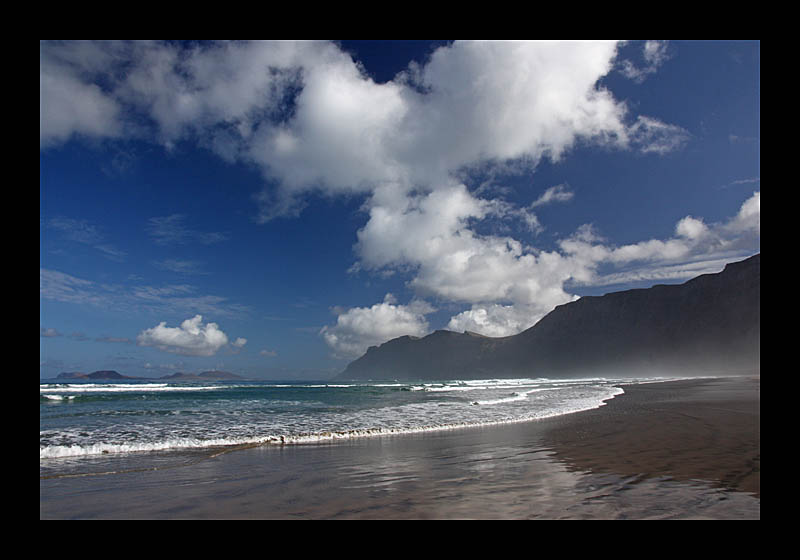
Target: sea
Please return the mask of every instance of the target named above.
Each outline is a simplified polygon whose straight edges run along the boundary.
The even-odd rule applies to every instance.
[[[93,468],[122,469],[171,456],[203,455],[234,447],[298,445],[423,432],[447,430],[531,421],[596,408],[624,392],[621,384],[667,381],[676,378],[650,377],[618,379],[594,377],[577,379],[556,379],[540,378],[433,381],[327,382],[240,381],[188,382],[121,381],[95,382],[40,380],[40,477],[59,477]]]
[[[224,381],[202,382],[40,380],[40,519],[648,519],[760,519],[760,499],[704,480],[675,480],[669,477],[586,471],[553,453],[552,445],[534,425],[559,423],[557,417],[604,406],[636,384],[687,379],[682,377],[588,377],[577,379],[534,378],[433,381],[320,382],[300,381]]]

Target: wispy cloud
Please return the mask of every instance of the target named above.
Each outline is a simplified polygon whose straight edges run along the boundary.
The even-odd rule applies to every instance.
[[[97,337],[93,339],[81,332],[73,332],[67,337],[77,341],[85,341],[94,340],[95,342],[118,343],[125,343],[129,344],[132,343],[131,339],[124,337],[116,337],[105,335]],[[40,327],[40,337],[51,338],[65,336],[56,329]]]
[[[89,246],[101,252],[104,257],[121,263],[126,258],[126,253],[105,241],[105,236],[101,229],[85,220],[81,220],[64,217],[57,217],[49,220],[46,224],[49,228],[60,232],[63,238],[73,242]]]
[[[644,43],[641,54],[642,60],[642,64],[638,65],[627,59],[620,60],[619,65],[620,71],[623,75],[637,83],[642,83],[651,75],[657,72],[661,65],[670,58],[668,43],[665,41],[657,41],[651,40]]]
[[[742,136],[733,134],[729,134],[729,140],[731,144],[756,144],[760,143],[760,139],[757,137]]]
[[[756,178],[751,178],[732,181],[730,184],[733,185],[743,184],[747,184],[760,183],[760,177],[754,177]]]
[[[723,263],[750,255],[760,250],[760,190],[744,201],[736,215],[723,222],[707,224],[700,218],[687,215],[676,223],[673,236],[665,240],[652,239],[622,246],[610,245],[592,233],[591,228],[586,228],[561,241],[561,250],[583,268],[584,274],[573,276],[572,281],[580,285],[597,286],[640,281],[688,279],[700,273],[719,272]],[[618,272],[599,274],[598,269],[602,264],[616,268]]]
[[[209,273],[203,269],[203,263],[197,261],[178,259],[165,259],[158,261],[154,261],[153,265],[160,269],[184,275],[207,275]]]
[[[727,264],[742,254],[734,253],[720,258],[705,258],[695,262],[684,262],[676,264],[661,264],[637,267],[628,271],[598,275],[590,284],[597,287],[602,286],[625,285],[637,282],[679,281],[693,278],[700,275],[720,272]]]
[[[567,185],[561,184],[549,188],[537,199],[530,205],[531,208],[535,208],[541,206],[554,202],[563,202],[571,200],[573,198],[574,194]]]
[[[639,116],[636,121],[629,129],[629,137],[632,145],[636,145],[642,153],[663,155],[677,150],[684,146],[690,139],[690,134],[685,130],[675,125],[668,124],[645,116]]]
[[[48,300],[93,306],[108,310],[136,313],[154,313],[185,314],[198,313],[226,317],[237,317],[245,314],[250,310],[245,306],[231,302],[225,297],[198,293],[198,287],[186,284],[178,284],[159,286],[110,284],[100,283],[70,275],[59,271],[40,268],[40,297]]]
[[[752,178],[748,178],[736,180],[730,182],[726,184],[719,187],[719,189],[726,189],[733,186],[745,185],[749,185],[760,184],[760,177],[754,177]]]
[[[115,343],[130,344],[134,342],[131,339],[126,337],[116,337],[106,335],[95,338],[95,342]]]
[[[90,339],[85,333],[79,332],[74,332],[67,336],[72,339],[78,341],[84,342],[85,341],[89,341]]]
[[[150,218],[146,226],[146,231],[150,235],[154,242],[160,245],[174,245],[196,243],[207,245],[219,243],[228,239],[229,235],[219,232],[208,232],[190,228],[185,225],[186,216],[182,214],[173,214],[168,216]]]
[[[69,303],[85,304],[102,306],[110,303],[109,294],[102,294],[95,289],[96,283],[57,271],[40,268],[40,297],[51,300]]]

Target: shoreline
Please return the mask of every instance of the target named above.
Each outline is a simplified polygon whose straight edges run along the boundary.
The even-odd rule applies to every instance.
[[[620,384],[626,392],[596,409],[552,419],[545,436],[558,458],[577,470],[649,477],[665,476],[680,480],[703,480],[727,489],[750,493],[760,499],[760,376],[742,376],[699,379],[630,385]]]
[[[40,519],[560,519],[663,518],[760,519],[760,468],[759,377],[732,377],[622,386],[625,392],[596,409],[522,423],[414,434],[405,434],[313,444],[255,447],[227,452],[181,466],[100,476],[40,480]]]

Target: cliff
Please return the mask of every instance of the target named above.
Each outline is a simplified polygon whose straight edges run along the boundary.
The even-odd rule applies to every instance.
[[[728,264],[721,273],[701,275],[680,285],[663,285],[586,297],[557,307],[529,329],[511,337],[491,338],[467,332],[438,331],[421,338],[404,336],[369,349],[366,354],[348,365],[339,379],[460,379],[515,376],[546,377],[585,375],[631,375],[651,373],[748,373],[760,370],[760,258],[760,253],[743,261]]]

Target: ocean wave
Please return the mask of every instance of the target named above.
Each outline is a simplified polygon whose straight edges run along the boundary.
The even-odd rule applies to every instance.
[[[542,378],[362,383],[248,384],[214,384],[190,385],[159,383],[40,383],[40,459],[49,459],[244,445],[277,445],[315,443],[375,436],[407,434],[516,423],[563,415],[599,407],[624,392],[624,385],[674,380],[675,376],[614,379],[589,377],[581,379],[552,379]],[[131,398],[124,391],[175,391],[172,396],[161,399]],[[181,395],[177,392],[220,390],[219,394],[207,396]],[[431,392],[427,394],[402,394],[397,389]],[[95,395],[107,391],[122,392],[119,397]],[[236,387],[249,388],[231,393],[224,390]],[[305,387],[313,392],[306,393],[293,391]]]
[[[72,384],[40,386],[40,394],[61,393],[88,393],[111,392],[157,392],[180,391],[204,391],[217,390],[234,387],[232,386],[204,386],[182,385],[171,385],[164,383],[152,383],[150,384]]]
[[[276,445],[309,444],[361,438],[394,435],[412,434],[526,422],[578,412],[603,406],[605,402],[623,393],[623,388],[608,386],[608,390],[581,398],[568,399],[559,406],[529,411],[518,416],[489,419],[475,418],[463,421],[450,421],[420,425],[390,426],[336,430],[321,429],[296,433],[255,435],[234,437],[184,438],[168,438],[155,441],[120,443],[95,443],[68,445],[50,445],[40,446],[40,459],[52,459],[98,455],[131,453],[248,445]],[[520,393],[504,399],[507,402],[513,400],[523,400],[538,389],[533,389],[524,393]],[[418,420],[425,416],[413,415]]]
[[[187,449],[231,446],[244,444],[265,443],[257,439],[237,438],[220,438],[207,440],[190,438],[184,438],[154,442],[132,443],[117,444],[103,443],[84,445],[56,445],[40,447],[40,459],[71,458],[98,455],[135,453]]]
[[[547,388],[536,388],[521,392],[515,392],[509,396],[480,401],[473,401],[473,405],[491,405],[508,403],[510,402],[523,401],[528,399],[528,395],[544,391],[549,391],[558,390],[558,387],[551,387]]]
[[[73,395],[68,395],[68,396],[53,394],[40,394],[40,398],[43,398],[49,401],[60,402],[66,400],[72,400],[76,397]]]

